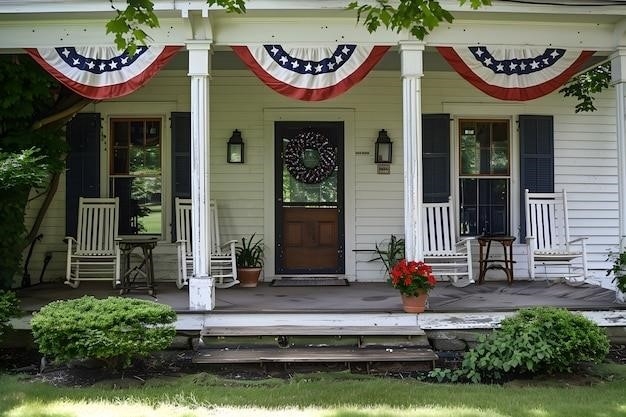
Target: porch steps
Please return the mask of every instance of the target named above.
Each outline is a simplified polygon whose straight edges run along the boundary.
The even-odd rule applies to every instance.
[[[193,361],[197,363],[212,364],[257,363],[357,363],[396,362],[422,364],[424,369],[431,369],[438,357],[431,348],[424,331],[417,326],[370,326],[342,325],[326,326],[304,325],[270,325],[266,326],[217,326],[205,327],[201,332],[201,341]]]
[[[402,348],[398,349],[330,347],[302,348],[244,348],[236,350],[226,349],[205,349],[197,353],[193,360],[194,363],[218,364],[247,363],[318,363],[344,362],[348,363],[363,362],[419,362],[427,364],[429,368],[433,366],[438,357],[431,349],[416,349]]]
[[[273,325],[271,326],[236,326],[206,327],[201,331],[201,336],[252,336],[275,335],[291,336],[300,335],[311,335],[322,336],[326,335],[341,336],[386,335],[424,336],[425,332],[417,326],[342,326],[286,325]]]

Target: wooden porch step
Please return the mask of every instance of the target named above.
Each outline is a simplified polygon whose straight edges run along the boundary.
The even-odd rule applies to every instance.
[[[419,326],[309,326],[287,325],[276,325],[274,326],[232,326],[204,327],[201,331],[201,336],[311,336],[422,336],[426,334]]]
[[[348,362],[352,363],[361,362],[427,362],[433,366],[438,357],[432,349],[396,348],[357,348],[335,347],[319,347],[315,348],[255,348],[233,349],[204,349],[197,352],[193,359],[193,363],[216,364],[249,363],[315,363]]]

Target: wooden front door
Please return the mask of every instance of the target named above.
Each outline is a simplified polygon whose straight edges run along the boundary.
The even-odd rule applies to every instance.
[[[344,190],[343,153],[344,131],[343,122],[275,122],[276,210],[276,274],[345,274],[344,239],[345,241],[343,199]]]

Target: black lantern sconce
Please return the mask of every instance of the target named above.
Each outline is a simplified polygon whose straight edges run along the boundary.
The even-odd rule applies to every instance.
[[[233,133],[228,142],[227,147],[227,163],[244,163],[244,143],[240,131],[236,129]]]
[[[391,164],[392,160],[392,143],[390,139],[387,134],[385,129],[379,131],[378,137],[375,143],[375,163]]]

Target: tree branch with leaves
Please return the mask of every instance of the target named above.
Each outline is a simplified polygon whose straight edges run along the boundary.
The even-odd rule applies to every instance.
[[[372,34],[382,26],[398,33],[407,29],[415,38],[422,40],[443,21],[450,23],[455,19],[449,11],[444,10],[438,0],[402,0],[393,3],[388,0],[376,0],[374,4],[360,4],[356,1],[352,2],[346,7],[350,10],[356,10],[358,23],[362,21],[367,30]],[[491,4],[491,0],[469,0],[470,5],[474,9]],[[460,5],[466,4],[468,0],[459,0]]]
[[[575,112],[592,112],[597,110],[594,104],[595,99],[594,95],[601,92],[609,87],[611,79],[611,66],[610,62],[606,62],[572,78],[559,92],[565,97],[575,97],[578,101],[575,107]]]

